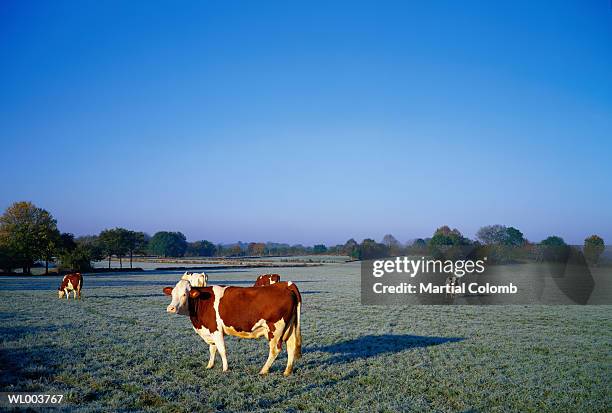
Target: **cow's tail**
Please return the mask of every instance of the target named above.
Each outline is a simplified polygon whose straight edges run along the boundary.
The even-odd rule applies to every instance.
[[[81,273],[79,273],[79,278],[77,290],[78,298],[81,299],[81,292],[83,285],[83,277]]]
[[[300,358],[301,356],[302,339],[301,334],[301,320],[300,322],[301,314],[301,306],[302,302],[301,295],[295,283],[289,282],[288,287],[295,297],[297,302],[295,320],[295,327],[293,333],[295,336],[296,343],[296,347],[295,358]]]

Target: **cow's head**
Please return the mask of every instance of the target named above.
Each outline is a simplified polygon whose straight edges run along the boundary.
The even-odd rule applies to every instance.
[[[58,288],[58,298],[63,299],[65,295],[65,291],[60,288],[59,290]]]
[[[168,313],[172,313],[184,315],[189,315],[188,303],[188,299],[191,289],[191,284],[186,280],[179,280],[175,286],[176,287],[165,287],[163,290],[164,294],[171,296],[172,300],[170,304],[168,305],[167,310]]]

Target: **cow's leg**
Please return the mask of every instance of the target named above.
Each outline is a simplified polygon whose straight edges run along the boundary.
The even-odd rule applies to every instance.
[[[269,334],[272,336],[269,340],[269,353],[268,358],[266,362],[262,368],[259,373],[263,375],[267,374],[272,364],[280,352],[282,347],[282,337],[285,325],[284,321],[282,319],[278,322],[274,324],[274,332]]]
[[[269,341],[269,354],[268,358],[266,362],[260,371],[259,374],[263,375],[268,374],[270,368],[272,364],[280,352],[281,350],[279,345],[280,339],[276,337]]]
[[[66,299],[69,300],[69,292],[66,288],[64,291],[65,293]]]
[[[284,372],[284,376],[289,376],[292,372],[294,362],[297,349],[297,339],[296,334],[297,334],[295,326],[292,326],[292,331],[287,341],[286,340],[287,347],[288,359],[286,368]]]
[[[215,360],[217,349],[216,345],[214,343],[210,343],[212,344],[209,344],[209,348],[210,356],[209,361],[206,367],[208,369],[209,369],[213,368]]]
[[[228,369],[228,364],[226,355],[226,351],[223,334],[219,329],[218,331],[214,333],[213,338],[216,347],[222,359],[223,371],[227,371]]]

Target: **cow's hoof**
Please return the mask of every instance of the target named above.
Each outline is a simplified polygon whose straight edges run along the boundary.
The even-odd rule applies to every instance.
[[[208,365],[207,364],[206,369],[211,369],[215,366],[212,365]]]
[[[282,374],[286,377],[290,376],[292,372],[290,371],[286,371]]]
[[[261,371],[260,370],[259,375],[264,376],[268,375],[269,372],[267,371]]]

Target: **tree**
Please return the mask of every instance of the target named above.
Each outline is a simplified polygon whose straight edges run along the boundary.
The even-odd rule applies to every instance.
[[[217,247],[209,241],[205,240],[200,240],[202,241],[197,241],[189,243],[186,251],[185,255],[190,256],[211,257],[215,255],[217,251]]]
[[[83,272],[92,269],[91,265],[92,255],[90,250],[85,245],[79,244],[73,249],[69,251],[63,251],[60,255],[60,259],[61,267],[70,271],[79,271]]]
[[[481,227],[476,234],[477,239],[481,241],[486,245],[503,244],[506,237],[507,228],[502,225],[490,225]]]
[[[105,229],[99,234],[98,239],[98,243],[100,248],[104,255],[108,257],[108,268],[111,269],[111,261],[112,255],[116,253],[119,249],[120,242],[118,232],[114,229]]]
[[[166,257],[180,257],[185,254],[187,247],[186,237],[180,232],[159,231],[149,240],[148,249],[151,254]]]
[[[424,239],[420,238],[419,238],[415,240],[414,241],[412,244],[413,247],[418,249],[422,249],[426,247],[427,243]]]
[[[215,256],[219,256],[222,257],[227,255],[227,252],[225,247],[220,243],[216,246],[216,251]]]
[[[540,243],[543,248],[543,255],[545,260],[548,261],[566,262],[569,256],[570,250],[566,243],[561,237],[557,236],[549,236]]]
[[[248,244],[247,249],[248,254],[254,256],[260,256],[264,254],[265,250],[265,243],[260,243],[252,242]]]
[[[382,242],[387,248],[398,247],[399,245],[399,241],[391,234],[387,234],[383,237]]]
[[[541,242],[541,246],[542,245],[550,247],[563,247],[567,245],[563,239],[564,238],[562,238],[558,236],[549,236]]]
[[[485,226],[479,229],[476,235],[477,239],[488,245],[522,246],[526,242],[521,231],[513,227],[508,227],[501,225],[492,225],[488,226]]]
[[[7,246],[0,243],[0,270],[4,272],[8,273],[12,272],[12,269],[17,265],[17,261],[13,255],[11,250]]]
[[[92,269],[91,261],[96,261],[104,259],[105,255],[101,247],[98,237],[94,236],[83,236],[73,240],[72,234],[61,234],[64,241],[63,247],[60,254],[60,262],[62,268],[72,271],[88,271]]]
[[[123,228],[115,228],[114,230],[116,234],[117,244],[116,243],[115,255],[119,258],[120,268],[122,268],[122,257],[128,254],[128,253],[133,246],[134,241],[133,236],[133,231]],[[131,264],[131,258],[130,260],[130,266]]]
[[[513,227],[508,227],[506,231],[505,245],[516,246],[523,246],[528,242],[524,237],[523,233],[519,230]]]
[[[394,236],[390,234],[386,234],[383,238],[382,240],[382,244],[386,246],[388,250],[390,255],[395,256],[395,255],[399,255],[401,246],[399,242]]]
[[[40,258],[44,259],[45,263],[45,275],[48,275],[49,271],[49,261],[53,260],[53,256],[59,253],[61,248],[63,244],[63,240],[59,231],[55,228],[54,230],[47,231],[41,238],[41,247],[42,255]]]
[[[605,248],[604,240],[597,235],[592,235],[584,240],[584,255],[588,262],[596,266],[602,253],[604,252]]]
[[[362,260],[375,259],[384,257],[388,256],[388,248],[384,244],[378,243],[372,239],[364,239],[359,247],[359,259]]]
[[[56,221],[49,212],[36,206],[30,202],[16,202],[8,208],[0,218],[0,242],[23,269],[24,274],[29,274],[33,263],[38,259],[46,259],[50,256],[49,251],[53,249],[59,235]]]
[[[146,235],[142,232],[132,231],[128,231],[123,241],[124,246],[129,254],[130,262],[130,268],[133,268],[133,255],[136,253],[142,253],[146,248],[147,243],[146,239]]]
[[[98,236],[92,235],[88,235],[79,237],[75,241],[77,247],[81,247],[87,250],[90,256],[91,261],[99,261],[105,258],[105,254],[101,246],[101,243]]]
[[[74,250],[77,246],[77,244],[74,237],[74,234],[70,233],[62,233],[60,236],[60,251],[70,251]]]
[[[323,254],[327,252],[327,247],[323,244],[318,244],[313,246],[313,253],[316,254]]]
[[[242,249],[240,246],[240,244],[235,244],[229,247],[229,255],[232,256],[238,256],[242,255]]]
[[[469,239],[464,237],[458,229],[451,229],[447,226],[442,226],[435,231],[433,236],[429,241],[428,246],[429,252],[437,259],[463,259],[469,254],[465,247],[473,244]]]
[[[352,238],[351,237],[344,245],[342,250],[344,254],[354,259],[359,259],[359,244]]]
[[[458,246],[469,245],[471,244],[470,240],[464,237],[458,229],[451,229],[447,226],[442,226],[435,231],[433,237],[430,239],[429,244],[431,246]]]

